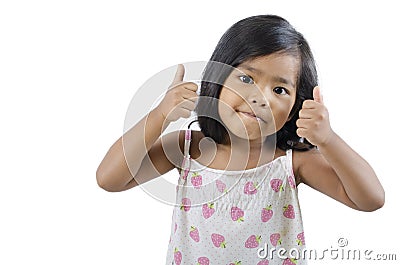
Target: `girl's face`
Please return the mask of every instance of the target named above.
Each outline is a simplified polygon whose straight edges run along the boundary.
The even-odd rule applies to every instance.
[[[289,114],[295,102],[296,96],[296,82],[299,69],[299,60],[294,56],[280,53],[282,54],[273,54],[246,61],[239,65],[227,78],[222,88],[219,99],[218,109],[221,120],[228,130],[239,138],[253,140],[263,138],[274,133],[283,127],[289,118]]]

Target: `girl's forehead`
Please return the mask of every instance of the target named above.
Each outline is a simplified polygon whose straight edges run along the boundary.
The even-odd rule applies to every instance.
[[[292,70],[298,68],[300,64],[300,61],[298,56],[290,55],[292,54],[282,53],[272,53],[274,54],[259,56],[254,58],[250,58],[241,63],[239,66],[248,65],[254,65],[273,68],[281,68],[278,66],[283,66],[292,68]]]

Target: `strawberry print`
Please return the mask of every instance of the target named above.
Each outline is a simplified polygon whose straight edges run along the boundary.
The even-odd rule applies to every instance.
[[[204,217],[205,218],[207,219],[213,215],[215,211],[214,207],[214,203],[205,203],[207,204],[203,204],[202,208],[202,212]]]
[[[199,256],[198,261],[196,265],[209,265],[210,262],[208,258],[206,257],[200,257]]]
[[[193,226],[192,225],[189,233],[189,234],[192,239],[196,242],[199,242],[200,241],[199,232],[197,228]]]
[[[281,242],[281,235],[279,233],[275,233],[270,235],[270,240],[271,244],[275,247],[279,244],[280,246]]]
[[[200,188],[202,184],[202,176],[197,173],[199,172],[195,172],[192,174],[191,181],[192,185],[197,189],[201,189]]]
[[[270,205],[262,209],[261,216],[261,218],[262,222],[266,222],[270,220],[272,218],[273,214],[272,205]]]
[[[215,246],[219,248],[226,248],[226,244],[224,236],[223,236],[219,234],[214,233],[211,235],[212,241],[214,245]]]
[[[258,236],[252,235],[246,240],[245,245],[245,247],[248,248],[254,248],[258,247],[261,240],[261,236]]]
[[[294,207],[293,206],[289,204],[289,205],[284,206],[283,209],[284,210],[283,215],[287,218],[292,219],[296,218],[295,217]]]
[[[277,256],[277,254],[268,253],[273,247],[277,250],[283,246],[288,251],[292,248],[305,248],[305,243],[300,210],[297,195],[296,176],[288,172],[289,159],[276,159],[267,173],[263,168],[262,173],[257,175],[258,171],[250,177],[243,177],[241,172],[236,173],[222,174],[213,170],[198,169],[197,165],[192,163],[193,168],[190,167],[190,158],[187,157],[178,177],[177,202],[171,222],[168,253],[168,264],[182,265],[186,264],[197,265],[219,264],[224,265],[270,265],[275,264],[283,265],[304,264],[302,259],[294,259],[290,256],[281,259],[259,258],[256,252],[265,243],[270,246],[263,253]],[[206,189],[206,183],[210,178],[213,182],[210,190]],[[218,197],[218,201],[209,199]],[[187,178],[183,181],[182,176]],[[184,150],[188,150],[187,145]]]
[[[289,176],[288,179],[289,184],[292,189],[295,189],[296,187],[295,181],[293,176]]]
[[[225,192],[226,192],[226,184],[223,182],[219,180],[216,180],[216,182],[217,190],[222,193]]]
[[[191,202],[189,198],[183,198],[182,201],[182,205],[181,203],[180,209],[185,211],[186,212],[190,210],[191,206]]]
[[[182,261],[182,253],[176,248],[175,247],[174,254],[174,260],[176,265],[180,265]]]
[[[302,232],[297,235],[297,240],[296,240],[298,244],[298,245],[302,246],[300,245],[305,245],[305,243],[304,232]]]
[[[249,195],[256,194],[257,192],[257,183],[254,184],[252,181],[250,181],[246,183],[244,187],[244,193]]]
[[[288,257],[287,259],[285,259],[282,265],[293,265],[297,264],[297,260],[296,260],[292,258],[289,259]]]
[[[237,207],[232,207],[231,210],[231,217],[233,221],[242,222],[244,221],[243,215],[244,217],[244,211],[241,209]]]
[[[280,179],[272,179],[270,182],[271,187],[275,192],[279,192],[284,190],[283,187],[283,181]]]

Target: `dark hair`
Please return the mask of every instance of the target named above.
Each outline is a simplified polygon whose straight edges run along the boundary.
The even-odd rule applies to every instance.
[[[299,58],[300,66],[296,84],[296,99],[289,116],[291,119],[285,123],[283,127],[276,133],[276,146],[284,150],[292,148],[298,150],[308,150],[315,147],[304,138],[304,144],[299,142],[300,138],[296,133],[297,128],[296,122],[300,110],[304,100],[308,99],[312,99],[313,89],[318,83],[317,71],[312,53],[308,44],[303,35],[294,29],[287,20],[275,15],[259,15],[249,17],[241,20],[230,27],[223,35],[217,45],[203,73],[199,100],[195,110],[198,116],[198,121],[201,131],[206,137],[210,137],[217,143],[226,143],[228,134],[225,128],[220,122],[220,117],[218,113],[218,100],[223,84],[233,68],[250,59],[279,52],[283,54],[290,54]],[[218,62],[232,67],[221,67],[216,71],[215,63],[211,62]],[[214,82],[208,82],[205,80],[211,80]]]

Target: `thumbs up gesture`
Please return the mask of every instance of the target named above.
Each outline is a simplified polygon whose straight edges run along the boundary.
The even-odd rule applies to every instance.
[[[317,86],[313,89],[313,100],[305,100],[303,103],[302,108],[299,112],[299,118],[296,123],[297,127],[298,127],[297,132],[298,136],[306,138],[311,144],[318,146],[326,144],[329,140],[333,134],[330,124],[329,119],[329,115],[328,111],[323,102],[323,98],[321,93],[321,89]]]
[[[167,122],[175,121],[182,117],[186,118],[190,117],[191,111],[193,111],[195,107],[195,103],[198,96],[197,96],[196,92],[198,88],[197,84],[190,82],[184,82],[183,80],[185,72],[185,67],[181,64],[179,64],[174,78],[166,94],[163,99],[157,107],[157,111],[161,113]]]

